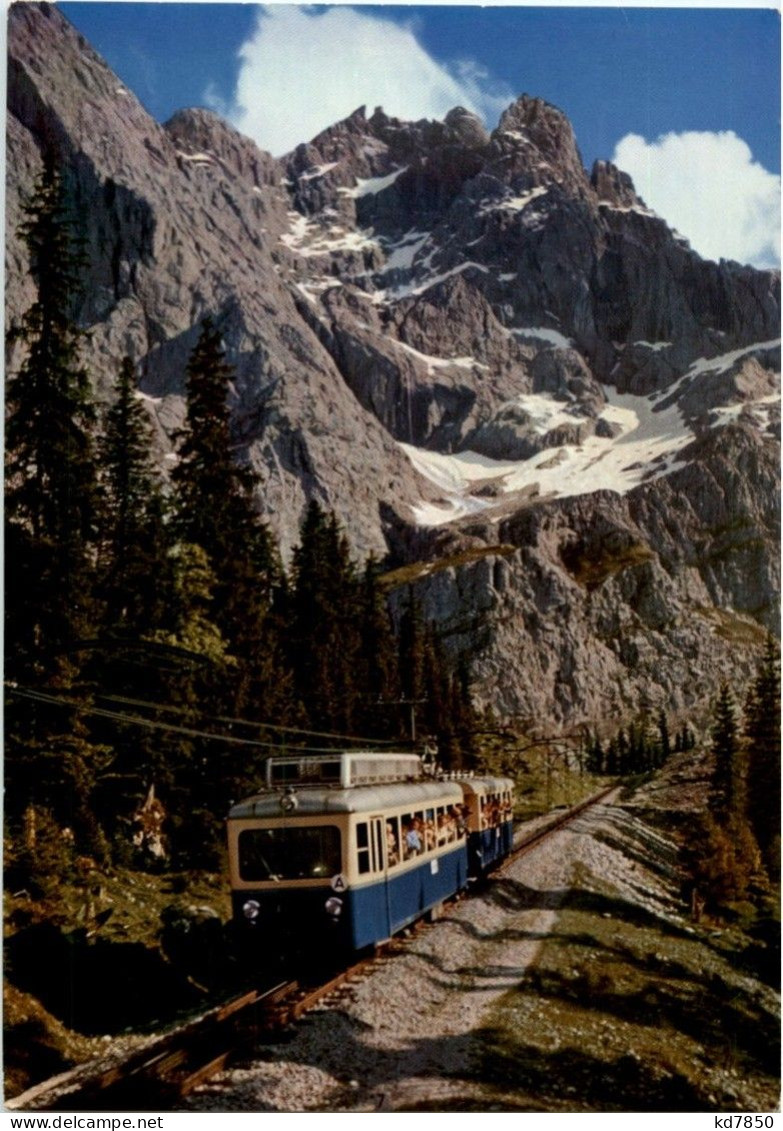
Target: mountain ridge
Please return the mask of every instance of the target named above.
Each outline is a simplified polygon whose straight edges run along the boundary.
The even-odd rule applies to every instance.
[[[365,107],[276,160],[209,111],[189,109],[158,125],[56,9],[21,2],[9,14],[7,321],[12,326],[31,299],[29,276],[18,230],[21,198],[33,184],[43,144],[56,144],[69,171],[91,263],[80,320],[92,331],[87,360],[102,399],[108,400],[122,355],[132,356],[163,460],[171,464],[173,435],[182,423],[185,364],[204,314],[216,319],[235,373],[231,407],[236,455],[259,476],[258,502],[289,555],[308,498],[335,510],[357,551],[388,556],[389,566],[441,560],[484,546],[486,555],[421,576],[415,591],[453,653],[473,658],[477,697],[510,713],[568,724],[666,700],[685,711],[710,694],[727,672],[747,675],[764,628],[776,630],[777,618],[779,273],[702,260],[639,199],[629,177],[606,161],[584,170],[570,123],[562,112],[527,94],[514,101],[492,133],[461,107],[439,122],[406,123]],[[493,560],[491,546],[515,547]]]

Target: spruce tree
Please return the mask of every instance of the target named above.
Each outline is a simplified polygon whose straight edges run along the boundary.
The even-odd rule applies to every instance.
[[[171,594],[164,625],[152,634],[154,641],[172,649],[172,664],[159,675],[158,697],[162,703],[174,703],[180,708],[177,724],[193,730],[212,729],[203,725],[203,716],[219,712],[223,686],[233,678],[237,667],[213,614],[216,580],[207,554],[200,545],[177,542],[167,555],[171,573],[167,588]],[[169,815],[169,828],[175,862],[189,866],[213,866],[228,802],[233,793],[231,756],[226,747],[206,739],[163,732],[154,747],[154,756],[146,769],[145,786],[154,785]]]
[[[220,336],[210,318],[206,318],[188,365],[186,423],[177,465],[171,476],[176,489],[177,530],[181,541],[203,547],[215,576],[214,617],[234,654],[251,654],[258,639],[260,625],[270,601],[278,566],[276,552],[271,536],[254,511],[252,499],[253,476],[248,469],[237,465],[227,402],[232,369],[226,364]]]
[[[79,290],[81,261],[68,206],[65,185],[54,156],[49,153],[31,199],[27,204],[21,232],[29,252],[37,296],[15,335],[25,353],[19,370],[9,376],[7,387],[6,472],[6,547],[7,675],[15,678],[52,680],[68,687],[79,666],[72,649],[75,642],[91,632],[93,613],[93,563],[97,532],[98,485],[94,446],[96,415],[88,375],[80,359],[81,332],[76,324],[74,306]]]
[[[37,297],[12,335],[23,355],[19,369],[7,381],[5,550],[6,572],[6,678],[15,684],[67,694],[73,706],[65,708],[12,697],[6,713],[6,814],[12,818],[23,808],[48,807],[60,823],[71,825],[81,848],[103,856],[103,842],[91,809],[96,778],[112,755],[92,745],[80,712],[89,702],[82,675],[86,644],[95,633],[94,573],[99,492],[94,447],[95,409],[88,375],[80,359],[81,332],[75,319],[82,262],[69,207],[67,188],[54,152],[46,152],[43,171],[25,208],[21,234],[28,250]]]
[[[605,773],[611,776],[616,776],[620,771],[620,752],[616,735],[611,738],[606,752]]]
[[[421,710],[421,717],[430,732],[443,734],[461,730],[460,709],[455,716],[453,708],[455,700],[459,701],[459,688],[457,682],[450,678],[442,648],[434,630],[434,626],[430,622],[424,627],[421,695],[424,700]]]
[[[365,564],[360,597],[360,641],[358,671],[359,692],[361,697],[360,733],[387,738],[395,729],[386,711],[379,709],[379,703],[400,698],[398,662],[394,632],[385,597],[378,584],[378,562],[371,556]]]
[[[714,762],[710,807],[719,821],[724,823],[742,807],[741,792],[740,748],[735,706],[728,685],[723,683],[714,711],[714,720],[712,730],[712,747]]]
[[[181,542],[202,547],[214,581],[210,616],[236,663],[231,679],[213,689],[215,712],[237,716],[267,718],[288,703],[289,678],[271,659],[282,655],[273,600],[281,577],[277,550],[271,534],[253,508],[253,473],[238,464],[231,431],[228,401],[232,370],[225,360],[220,334],[209,317],[205,319],[187,368],[187,410],[178,463],[171,476],[175,489],[175,528]]]
[[[748,809],[749,817],[771,875],[776,878],[779,874],[780,828],[780,678],[778,649],[770,636],[747,700],[745,732],[748,745]]]
[[[420,608],[411,589],[408,594],[407,606],[401,617],[398,636],[398,645],[401,694],[406,700],[415,700],[423,697],[424,687],[424,627]]]
[[[600,737],[596,732],[595,738],[590,745],[587,768],[589,773],[599,775],[605,773],[605,754]]]
[[[456,670],[450,677],[451,695],[450,718],[445,721],[448,727],[449,721],[457,741],[450,754],[447,749],[448,760],[444,757],[444,764],[453,767],[473,768],[477,765],[479,751],[477,737],[477,714],[473,704],[469,666],[466,658],[463,654],[458,661]],[[441,645],[441,663],[445,666]]]
[[[105,523],[102,558],[104,617],[108,629],[139,636],[159,626],[167,598],[162,582],[165,575],[164,561],[168,549],[164,518],[162,483],[153,463],[151,423],[136,393],[132,359],[125,357],[118,378],[116,398],[108,413],[102,453],[105,488]]]
[[[290,600],[289,656],[298,697],[314,728],[350,733],[355,727],[360,704],[360,691],[357,679],[361,643],[357,612],[360,606],[360,588],[347,541],[334,515],[327,514],[315,500],[309,504],[302,526],[300,543],[294,551]]]
[[[672,752],[667,718],[664,710],[660,709],[658,716],[658,749],[657,766],[660,767],[664,765],[670,757]]]

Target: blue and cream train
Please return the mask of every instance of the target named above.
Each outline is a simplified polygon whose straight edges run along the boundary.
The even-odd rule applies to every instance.
[[[278,757],[268,760],[266,789],[232,807],[228,821],[228,843],[234,921],[258,955],[338,952],[358,950],[384,941],[426,913],[437,914],[443,902],[503,859],[512,847],[513,784],[511,779],[468,776],[453,778],[424,777],[421,760],[416,755],[349,752],[315,757]]]

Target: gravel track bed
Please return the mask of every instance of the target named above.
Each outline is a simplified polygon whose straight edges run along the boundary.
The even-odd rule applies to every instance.
[[[581,874],[608,876],[619,895],[670,917],[675,911],[673,883],[662,873],[651,873],[623,851],[623,837],[641,834],[642,826],[608,799],[509,865],[480,892],[449,907],[444,919],[411,940],[405,951],[378,964],[365,980],[342,995],[337,1004],[310,1013],[289,1040],[265,1048],[261,1059],[218,1076],[188,1099],[186,1111],[340,1111],[403,1110],[424,1102],[436,1108],[440,1101],[480,1102],[483,1092],[470,1073],[478,1050],[476,1034],[491,1003],[516,985],[535,961],[542,941],[555,927],[558,906]],[[670,847],[663,838],[652,847],[664,854]],[[656,837],[644,827],[643,836]]]

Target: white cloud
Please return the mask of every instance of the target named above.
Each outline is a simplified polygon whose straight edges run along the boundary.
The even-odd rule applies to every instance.
[[[691,132],[664,134],[651,144],[637,134],[628,134],[617,144],[613,160],[617,166],[631,175],[638,193],[648,205],[691,242],[692,247],[703,257],[716,260],[724,258],[763,267],[778,266],[780,262],[780,205],[781,179],[754,161],[749,146],[732,131],[714,132]]]
[[[460,60],[446,67],[433,59],[417,41],[412,28],[341,6],[324,10],[273,4],[261,11],[253,33],[240,49],[240,67],[230,116],[234,125],[276,156],[284,153],[366,104],[369,114],[377,106],[402,119],[441,118],[457,104],[480,114],[493,128],[501,111],[515,98],[509,91],[493,88],[486,73],[470,61]]]

